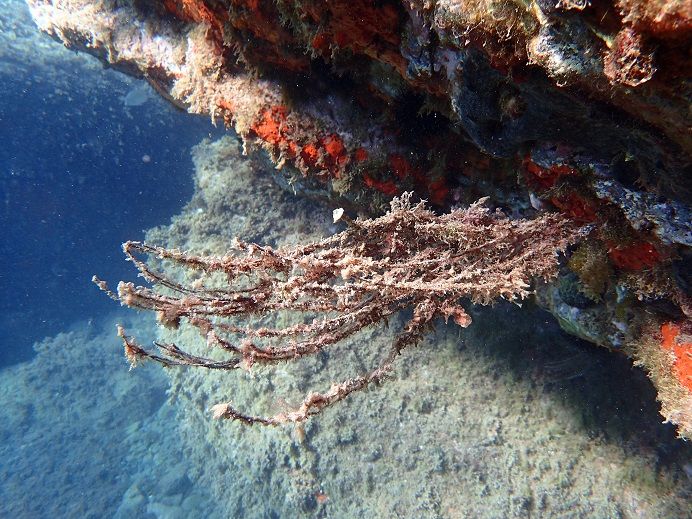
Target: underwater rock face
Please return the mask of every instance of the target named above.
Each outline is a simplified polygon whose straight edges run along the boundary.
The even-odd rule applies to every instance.
[[[211,420],[210,407],[227,397],[248,413],[266,415],[294,407],[307,391],[322,391],[335,382],[375,367],[392,343],[392,333],[405,325],[405,316],[392,317],[389,330],[371,326],[325,352],[286,363],[232,372],[175,368],[167,370],[178,417],[166,437],[181,438],[191,481],[213,493],[220,517],[336,517],[477,518],[574,517],[685,517],[692,485],[682,467],[690,457],[692,445],[675,439],[673,427],[661,427],[653,389],[641,370],[633,370],[627,358],[594,349],[560,331],[556,323],[529,301],[520,308],[504,301],[491,309],[477,305],[468,309],[475,323],[467,328],[441,322],[420,346],[403,351],[390,380],[370,391],[360,391],[297,428],[252,427]],[[146,241],[172,248],[222,255],[230,248],[235,237],[279,247],[316,241],[335,233],[331,207],[280,189],[261,166],[244,158],[236,140],[228,136],[215,141],[204,141],[194,148],[195,195],[170,224],[148,231]],[[160,327],[159,341],[178,344],[198,355],[214,354],[196,329],[182,324],[177,330]],[[285,325],[289,316],[259,316],[246,324]],[[169,276],[184,274],[181,268],[161,265]]]
[[[667,419],[679,425],[681,435],[692,436],[692,346],[690,316],[690,166],[692,139],[689,122],[692,28],[692,7],[684,0],[589,2],[572,0],[519,2],[509,1],[319,1],[163,0],[159,2],[66,0],[61,2],[26,0],[39,27],[72,48],[90,53],[123,72],[146,79],[162,96],[193,113],[206,114],[236,129],[248,148],[264,149],[283,174],[277,177],[301,193],[329,197],[347,209],[380,214],[390,198],[409,189],[441,210],[470,203],[483,195],[512,215],[530,216],[534,210],[558,210],[576,222],[594,228],[589,237],[567,259],[563,279],[538,289],[539,301],[555,315],[564,329],[597,344],[625,352],[651,374]]]
[[[152,338],[157,331],[149,319],[131,314],[105,317],[101,319],[76,324],[71,330],[35,343],[36,355],[31,361],[3,369],[0,373],[0,386],[4,399],[0,414],[0,496],[0,517],[112,517],[122,519],[147,516],[147,512],[159,517],[220,517],[207,490],[191,484],[185,472],[180,445],[170,426],[175,419],[175,410],[166,403],[167,376],[159,370],[138,370],[137,374],[124,371],[120,346],[111,333],[116,323],[124,321]],[[178,515],[155,513],[166,506],[174,505]],[[96,363],[89,353],[99,350],[99,357]],[[141,394],[142,386],[147,387],[146,397]]]

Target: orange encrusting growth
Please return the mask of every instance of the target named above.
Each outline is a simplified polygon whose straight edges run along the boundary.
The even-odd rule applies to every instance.
[[[319,157],[318,147],[313,143],[309,143],[302,147],[300,154],[301,157],[307,165],[311,166],[315,166]]]
[[[557,184],[567,177],[575,179],[580,175],[578,170],[566,164],[554,164],[549,167],[543,167],[532,160],[530,155],[526,155],[523,161],[525,179],[530,188],[544,194],[552,204],[572,220],[578,223],[598,223],[602,225],[607,225],[607,217],[601,203],[597,200],[590,196],[585,196],[583,189],[575,188],[572,182]],[[611,240],[605,240],[608,247],[608,256],[615,267],[627,271],[638,271],[651,268],[660,263],[664,256],[660,248],[642,236],[640,240],[621,243]]]
[[[565,164],[556,164],[552,165],[548,168],[544,168],[533,161],[528,154],[524,159],[523,163],[526,173],[526,177],[527,181],[532,188],[542,190],[554,187],[558,180],[565,176],[575,176],[579,174],[577,170]]]
[[[541,193],[556,187],[559,181],[566,177],[576,177],[580,175],[578,170],[566,164],[554,164],[549,167],[543,167],[532,160],[528,153],[523,161],[526,182],[531,189]],[[582,223],[592,223],[598,221],[594,203],[581,195],[572,187],[567,192],[550,197],[550,202],[573,220]]]
[[[272,152],[285,154],[288,158],[297,160],[298,166],[304,174],[309,174],[313,169],[315,173],[326,173],[328,178],[340,179],[348,165],[362,163],[369,159],[369,152],[360,146],[350,153],[342,138],[336,133],[330,133],[316,138],[305,132],[296,129],[296,123],[291,121],[289,109],[281,104],[263,109],[249,128],[257,139],[269,145]],[[449,191],[445,178],[427,177],[422,169],[413,165],[406,158],[399,154],[389,154],[388,159],[389,173],[395,178],[379,180],[374,174],[363,173],[363,182],[367,187],[378,191],[388,196],[393,196],[404,191],[396,183],[408,179],[421,191],[427,191],[429,202],[441,206],[448,197]],[[224,120],[230,120],[233,104],[225,102],[216,103],[224,112]]]
[[[427,200],[436,205],[442,205],[448,197],[449,191],[445,178],[442,177],[438,178],[427,176],[422,169],[411,164],[410,161],[403,156],[395,153],[389,155],[388,159],[390,171],[398,181],[411,180],[416,188],[421,192],[428,191]],[[370,177],[363,177],[366,185],[388,195],[395,194],[403,190],[398,189],[394,181],[379,182]]]
[[[273,152],[282,152],[292,159],[302,158],[303,173],[308,174],[306,168],[312,168],[320,172],[327,172],[330,178],[340,178],[344,169],[350,162],[351,158],[342,138],[337,133],[331,133],[305,142],[308,134],[297,131],[289,118],[289,111],[284,105],[276,105],[263,110],[250,128],[258,139],[270,145]],[[359,148],[353,155],[356,160],[365,152]]]
[[[285,107],[280,105],[269,108],[262,113],[258,122],[251,127],[259,138],[273,145],[278,145],[284,137],[285,129],[281,127],[285,124],[287,111]]]
[[[346,165],[350,160],[342,140],[337,134],[331,134],[319,140],[320,143],[326,153],[323,159],[324,164],[333,177],[339,178],[341,167]]]
[[[327,33],[322,32],[317,34],[316,34],[312,40],[311,45],[314,49],[319,50],[323,50],[328,48],[329,44],[329,37]]]
[[[165,9],[179,19],[188,22],[206,23],[211,27],[214,41],[221,47],[223,46],[223,36],[224,32],[223,27],[225,22],[228,18],[227,12],[221,9],[213,10],[202,0],[164,0],[163,2]]]
[[[397,194],[399,190],[395,183],[391,180],[383,181],[378,180],[374,178],[367,174],[364,174],[363,179],[366,186],[381,192],[382,193],[389,196],[393,196]]]
[[[661,332],[662,340],[661,345],[662,349],[673,353],[675,359],[673,364],[676,377],[682,385],[690,391],[692,391],[692,342],[680,342],[680,326],[672,322],[666,322],[661,327]]]
[[[411,174],[412,170],[412,166],[405,158],[398,154],[393,154],[389,156],[389,161],[393,174],[400,180],[402,180]]]
[[[402,76],[406,75],[407,62],[400,51],[402,24],[405,14],[397,3],[387,0],[376,2],[368,0],[333,0],[329,2],[302,2],[297,9],[302,17],[315,23],[319,28],[309,43],[313,49],[324,55],[328,55],[333,47],[350,49],[354,53],[368,56],[393,66]]]
[[[624,246],[617,246],[613,243],[609,243],[608,255],[615,266],[624,270],[635,271],[651,268],[661,261],[661,255],[654,245],[646,241],[642,241]]]
[[[368,159],[368,153],[365,149],[361,147],[362,148],[357,148],[354,153],[354,158],[356,162],[362,162]]]
[[[566,194],[549,198],[550,202],[573,220],[580,223],[592,223],[598,221],[597,213],[593,203],[587,199],[582,197],[574,191],[572,191]]]
[[[429,200],[432,204],[441,205],[445,202],[449,195],[449,188],[445,179],[440,177],[438,180],[435,180],[429,183],[428,187],[429,195]]]

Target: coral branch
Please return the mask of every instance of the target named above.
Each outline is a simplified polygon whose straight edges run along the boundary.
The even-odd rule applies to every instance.
[[[477,304],[490,304],[498,298],[521,299],[530,294],[529,284],[533,278],[549,279],[557,274],[557,254],[578,238],[580,232],[562,216],[548,213],[532,220],[513,220],[482,207],[482,200],[468,208],[437,217],[421,203],[411,204],[409,193],[392,201],[389,213],[377,219],[349,221],[347,230],[319,242],[304,246],[274,249],[237,240],[224,257],[204,257],[136,242],[125,242],[123,251],[153,288],[121,282],[115,295],[102,280],[93,277],[99,288],[128,307],[155,311],[161,325],[176,329],[184,319],[205,337],[208,345],[226,356],[220,360],[201,357],[185,351],[174,344],[156,343],[158,354],[144,348],[119,328],[130,364],[149,359],[167,366],[195,366],[211,369],[230,370],[291,360],[317,353],[369,326],[383,323],[403,309],[413,309],[413,314],[375,370],[334,385],[325,393],[309,393],[298,409],[268,418],[245,415],[226,403],[213,406],[214,417],[268,425],[303,421],[370,384],[384,380],[401,351],[420,341],[436,317],[452,318],[459,326],[467,327],[472,321],[459,302],[464,297]],[[239,325],[237,318],[246,323],[251,317],[283,312],[296,318],[297,323],[278,328]],[[140,257],[147,256],[181,267],[196,280],[187,284],[155,269]]]

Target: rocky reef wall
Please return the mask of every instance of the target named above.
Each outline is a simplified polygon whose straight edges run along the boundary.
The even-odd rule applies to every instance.
[[[268,428],[211,420],[210,407],[228,398],[243,411],[264,416],[295,407],[308,391],[320,391],[377,363],[406,317],[391,318],[388,328],[372,327],[319,354],[272,366],[254,366],[250,372],[170,368],[171,394],[177,413],[174,430],[165,436],[180,437],[191,481],[212,492],[222,517],[391,517],[424,518],[569,516],[684,517],[692,483],[684,473],[691,446],[676,439],[672,427],[660,427],[655,393],[644,374],[623,357],[599,350],[562,332],[553,320],[529,301],[520,308],[505,301],[494,308],[470,307],[474,323],[465,329],[441,322],[419,347],[405,349],[388,382],[368,391],[361,391],[297,427]],[[299,197],[276,186],[261,163],[243,157],[238,143],[229,136],[194,147],[196,195],[170,224],[149,231],[146,241],[172,248],[222,255],[237,237],[278,247],[287,243],[309,243],[334,234],[330,205]],[[159,328],[159,338],[203,357],[212,352],[197,330],[182,325],[178,330]],[[242,325],[281,326],[293,319],[286,311],[270,317],[258,316],[242,321]]]
[[[692,351],[689,290],[692,235],[689,180],[692,139],[689,122],[692,8],[686,0],[550,1],[344,1],[182,0],[142,1],[27,0],[39,27],[74,49],[94,54],[106,64],[147,81],[163,96],[189,112],[208,115],[237,130],[247,150],[264,150],[279,170],[276,180],[305,195],[325,197],[353,212],[379,214],[392,196],[411,190],[441,211],[488,196],[494,205],[513,215],[529,216],[536,211],[559,211],[592,230],[588,238],[569,253],[559,281],[536,289],[539,301],[554,314],[565,330],[599,345],[627,353],[649,373],[658,390],[665,418],[679,425],[681,435],[692,435]]]

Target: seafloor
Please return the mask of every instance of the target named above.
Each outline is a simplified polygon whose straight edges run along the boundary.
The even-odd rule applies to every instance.
[[[348,343],[308,360],[236,373],[145,366],[129,372],[113,332],[116,318],[143,341],[155,334],[169,338],[173,331],[153,329],[153,316],[130,312],[86,323],[37,344],[33,361],[0,371],[0,392],[6,397],[0,411],[0,517],[407,517],[416,518],[604,517],[690,518],[692,463],[690,444],[674,438],[673,426],[660,424],[654,390],[646,377],[625,358],[592,347],[562,333],[550,315],[527,303],[522,308],[509,304],[473,310],[474,325],[465,330],[442,323],[421,346],[404,351],[393,378],[381,386],[353,396],[308,422],[303,429],[247,427],[233,422],[211,420],[209,407],[230,400],[239,407],[266,415],[296,404],[304,393],[370,369],[399,326],[391,321],[387,330],[366,331]],[[330,208],[275,186],[271,168],[242,156],[238,142],[229,136],[194,148],[195,195],[170,225],[148,231],[149,242],[204,253],[223,253],[234,236],[273,245],[310,241],[334,232]],[[201,342],[195,332],[182,329],[174,334],[194,350]]]

